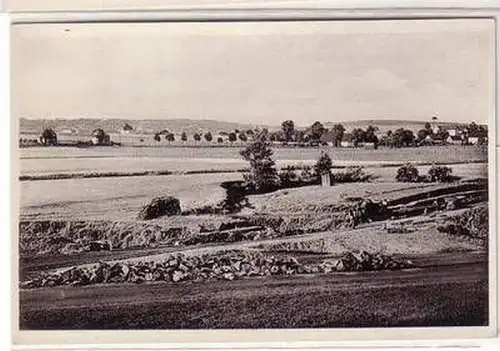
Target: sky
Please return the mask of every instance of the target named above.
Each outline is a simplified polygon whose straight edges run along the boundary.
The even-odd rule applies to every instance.
[[[11,32],[11,107],[14,117],[41,118],[106,118],[161,119],[178,118],[209,119],[243,123],[275,125],[286,119],[293,119],[297,125],[309,125],[316,120],[327,122],[371,119],[428,120],[435,116],[444,121],[486,123],[494,111],[494,23],[490,20],[469,19],[465,20],[262,22],[188,23],[155,23],[25,24],[14,25]]]

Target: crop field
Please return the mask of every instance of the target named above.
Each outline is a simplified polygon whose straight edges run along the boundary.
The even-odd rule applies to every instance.
[[[20,149],[20,175],[30,175],[60,173],[95,172],[107,172],[162,171],[166,170],[176,172],[184,171],[225,170],[237,170],[248,166],[238,153],[241,147],[222,147],[218,148],[186,147],[101,147],[86,148],[66,147],[56,148],[33,147]],[[278,166],[293,165],[312,165],[318,158],[321,150],[328,151],[334,162],[334,166],[357,165],[384,165],[399,164],[408,162],[423,163],[454,163],[487,162],[487,151],[475,146],[448,146],[446,147],[428,147],[391,149],[383,148],[376,150],[329,148],[314,149],[310,148],[283,148],[279,147],[274,149],[274,157],[277,161]]]
[[[366,173],[373,177],[368,182],[335,184],[330,187],[312,185],[247,196],[245,206],[235,213],[212,212],[229,197],[221,182],[243,180],[241,169],[248,167],[238,154],[239,147],[204,148],[198,147],[33,147],[20,150],[20,176],[31,176],[20,181],[20,241],[21,327],[42,329],[93,328],[167,328],[292,327],[482,325],[487,321],[487,253],[484,238],[484,209],[487,204],[487,156],[485,150],[475,147],[449,146],[375,150],[326,148],[336,166],[363,165]],[[424,175],[434,162],[451,166],[457,180],[451,183],[401,183],[394,181],[398,166],[409,161],[417,163],[419,172]],[[143,206],[157,196],[173,196],[179,200],[181,214],[140,221],[138,215]],[[275,148],[273,157],[279,167],[313,165],[322,149]],[[215,255],[226,250],[239,250],[246,255],[263,254],[244,272],[239,263],[214,263],[202,268],[196,266],[202,255]],[[467,211],[478,208],[482,217],[475,217],[474,236],[464,229],[456,236],[438,229],[453,216],[469,215]],[[383,261],[393,258],[405,263],[390,269],[372,264],[370,273],[363,267],[363,251]],[[377,217],[354,206],[367,201],[375,204],[386,203]],[[458,208],[433,208],[431,204],[451,198]],[[399,311],[390,308],[390,300],[412,297]],[[355,227],[351,227],[346,217],[357,210],[363,220]],[[297,267],[265,266],[281,257],[287,265],[291,262]],[[299,316],[294,306],[318,306]],[[170,171],[162,175],[132,175],[144,171]],[[69,175],[68,179],[50,179],[59,174]],[[185,265],[179,263],[180,257],[191,257]],[[109,247],[94,249],[100,243],[109,243]],[[71,320],[73,311],[79,311],[79,318]],[[94,304],[97,296],[104,304]],[[32,180],[43,174],[45,180]],[[197,170],[201,174],[182,174]],[[97,176],[82,178],[86,173]]]

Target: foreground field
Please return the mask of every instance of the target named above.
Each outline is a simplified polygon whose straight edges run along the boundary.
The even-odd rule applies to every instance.
[[[78,288],[49,288],[21,291],[20,328],[25,329],[184,329],[273,328],[403,327],[488,325],[488,313],[487,257],[483,256],[460,254],[457,262],[453,265],[448,265],[457,260],[457,255],[421,259],[424,268],[414,271],[381,272],[256,279],[229,282],[168,284],[164,283],[135,286],[131,285],[112,285]]]
[[[486,154],[475,147],[451,147],[390,150],[329,150],[335,165],[364,164],[366,172],[373,176],[370,183],[338,183],[330,187],[312,186],[284,189],[265,194],[243,196],[243,209],[233,213],[211,211],[230,197],[221,186],[221,181],[242,180],[242,173],[183,174],[21,181],[20,242],[20,325],[22,329],[239,328],[275,328],[488,325],[488,299],[487,214],[488,195]],[[170,148],[95,148],[90,149],[34,148],[23,150],[21,174],[45,174],[91,172],[176,169],[235,170],[244,165],[238,158],[236,148],[206,149]],[[459,180],[452,183],[397,183],[394,179],[398,167],[390,166],[408,160],[420,162],[419,171],[424,174],[432,162],[447,162]],[[140,208],[155,196],[170,195],[179,198],[183,213],[145,221],[136,219]],[[236,265],[206,263],[200,255],[220,256],[226,250],[263,255],[244,269]],[[281,164],[311,164],[317,158],[319,150],[275,149]],[[383,257],[397,265],[349,265],[345,258],[353,253],[360,257]],[[294,269],[280,263],[268,268],[274,258],[283,255],[300,268]],[[452,233],[442,225],[457,224],[463,216],[463,228]],[[334,269],[321,266],[328,260],[335,262]],[[309,263],[324,270],[304,269]],[[205,262],[201,267],[192,262]]]

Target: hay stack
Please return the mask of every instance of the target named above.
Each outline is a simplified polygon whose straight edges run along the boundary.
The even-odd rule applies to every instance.
[[[177,215],[181,214],[180,200],[176,198],[171,196],[167,196],[165,197],[157,197],[152,200],[142,208],[138,215],[138,219],[144,220],[148,220],[156,218],[167,215],[168,216]]]

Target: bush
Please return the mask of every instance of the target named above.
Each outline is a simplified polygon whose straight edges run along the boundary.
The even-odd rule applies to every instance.
[[[273,153],[269,143],[261,139],[251,144],[244,149],[240,153],[243,158],[250,163],[250,172],[244,175],[245,181],[256,191],[260,193],[264,193],[268,191],[273,190],[278,186],[279,180],[278,174],[275,167],[275,163],[272,158]]]
[[[420,181],[420,177],[418,171],[418,169],[413,165],[408,163],[397,170],[396,180],[399,182],[418,182]]]
[[[319,176],[326,173],[330,173],[330,172],[332,165],[332,161],[330,157],[327,153],[323,151],[320,156],[319,158],[314,166],[314,170],[316,175]]]
[[[300,179],[299,179],[293,166],[287,166],[279,172],[280,185],[283,187],[288,187],[293,186],[298,184]]]
[[[356,166],[354,167],[348,167],[347,171],[334,173],[332,176],[332,181],[335,183],[360,182],[364,182],[369,181],[372,177],[371,175],[364,172],[364,167],[360,166]]]
[[[469,210],[459,215],[447,218],[446,221],[437,228],[440,232],[444,232],[452,235],[463,236],[482,240],[487,246],[489,229],[489,212],[488,206],[481,206]]]
[[[155,198],[149,203],[144,206],[138,214],[138,218],[144,220],[148,220],[160,217],[166,215],[181,215],[181,210],[180,203],[179,199],[175,198],[171,196],[165,197],[159,197]]]
[[[453,181],[453,177],[451,176],[452,170],[450,167],[442,166],[437,166],[433,165],[429,170],[428,173],[429,181],[434,182],[449,182]]]

